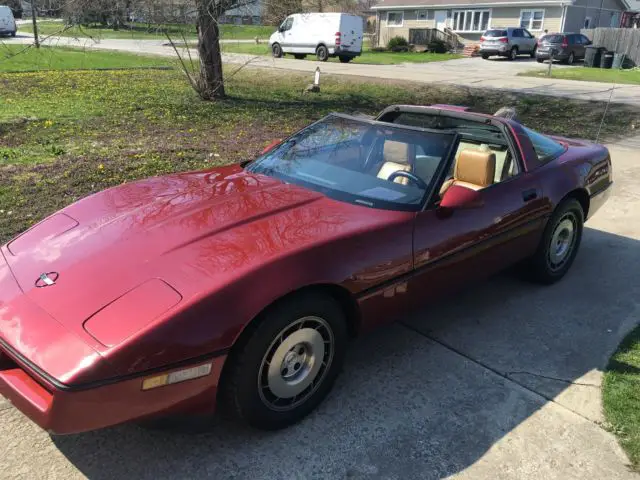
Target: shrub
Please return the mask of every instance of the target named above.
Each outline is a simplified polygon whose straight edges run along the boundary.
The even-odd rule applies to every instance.
[[[407,39],[401,36],[397,36],[392,38],[391,38],[388,43],[388,49],[394,51],[398,51],[398,49],[407,49],[408,51],[408,44],[409,46]]]
[[[441,40],[432,40],[428,45],[428,49],[430,52],[437,53],[445,53],[449,50],[445,42]]]

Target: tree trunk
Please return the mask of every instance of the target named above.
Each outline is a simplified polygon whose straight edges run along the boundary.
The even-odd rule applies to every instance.
[[[221,51],[220,46],[218,18],[220,17],[221,11],[220,3],[213,0],[196,0],[197,9],[198,49],[200,60],[200,73],[196,82],[198,89],[198,93],[203,100],[212,100],[225,96]]]
[[[32,19],[34,38],[34,44],[37,49],[41,48],[40,47],[39,35],[37,21],[37,9],[36,0],[32,0],[31,4],[32,12]]]

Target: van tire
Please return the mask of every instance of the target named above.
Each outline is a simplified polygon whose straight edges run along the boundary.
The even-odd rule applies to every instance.
[[[278,43],[274,43],[272,46],[272,54],[274,58],[282,58],[283,56],[283,51],[281,45]]]
[[[324,45],[319,45],[316,50],[316,55],[318,60],[322,62],[326,62],[327,61],[329,57],[329,53],[328,48]]]
[[[11,37],[16,37],[16,33],[18,32],[14,31],[12,32],[11,33]]]
[[[340,62],[343,63],[349,63],[352,59],[352,57],[348,56],[340,56],[339,59]]]

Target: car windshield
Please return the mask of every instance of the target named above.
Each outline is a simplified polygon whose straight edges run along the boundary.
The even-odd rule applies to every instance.
[[[544,163],[553,159],[565,151],[565,147],[552,139],[544,135],[530,129],[523,127],[524,130],[529,137],[533,145],[533,147],[539,160]]]
[[[505,30],[489,30],[485,32],[484,37],[490,38],[505,37],[507,36],[507,31]]]
[[[274,149],[252,162],[246,169],[252,172],[271,176],[321,192],[333,198],[376,208],[403,210],[417,210],[438,174],[442,169],[457,135],[453,132],[443,131],[436,132],[405,126],[392,126],[371,120],[338,115],[332,115],[302,130]]]

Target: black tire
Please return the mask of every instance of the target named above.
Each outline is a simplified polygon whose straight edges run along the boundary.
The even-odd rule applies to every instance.
[[[317,47],[316,52],[317,59],[320,61],[325,62],[328,60],[329,56],[329,52],[327,47],[323,45],[321,45]]]
[[[511,61],[516,60],[517,57],[519,52],[518,53],[518,48],[514,46],[509,52],[508,59]]]
[[[272,46],[272,54],[274,58],[282,58],[283,56],[283,51],[281,45],[278,43],[274,43]]]
[[[302,60],[306,58],[306,55],[304,54],[294,54],[294,58],[300,60]]]
[[[343,63],[347,63],[351,62],[352,58],[353,57],[347,56],[340,56],[339,59],[340,62]]]
[[[575,56],[574,52],[570,52],[569,56],[568,57],[565,62],[567,65],[571,65],[573,64],[575,60]]]
[[[11,37],[16,37],[17,32],[15,31],[14,30],[11,34]]]
[[[344,312],[333,298],[319,292],[306,292],[281,301],[264,313],[256,325],[231,352],[222,380],[220,401],[223,411],[238,420],[255,428],[266,430],[281,429],[300,421],[315,409],[328,394],[342,368],[347,347],[348,335]],[[273,386],[296,389],[310,379],[298,376],[295,383],[287,384],[287,365],[290,369],[291,375],[306,374],[310,377],[313,370],[312,365],[320,365],[308,386],[294,397],[279,397],[272,391],[272,379],[276,378]],[[322,351],[322,363],[317,363],[318,358],[314,356],[314,343],[299,343],[307,331],[313,339],[314,331],[322,336],[325,345],[315,352]],[[302,360],[302,354],[296,355],[300,346],[307,349],[303,356],[312,360]],[[280,401],[293,402],[289,405],[273,405]],[[272,368],[272,363],[277,374],[266,375]],[[299,324],[306,317],[307,326]]]
[[[481,55],[482,59],[487,60],[489,57],[489,55],[487,54],[483,54]]]
[[[535,58],[536,56],[537,49],[537,45],[535,45],[533,49],[530,53],[531,58]]]
[[[545,61],[541,58],[538,58],[536,59],[538,63],[542,63]]]
[[[575,198],[569,198],[558,206],[548,222],[537,250],[527,265],[530,278],[536,282],[549,285],[561,280],[569,270],[578,252],[582,237],[584,220],[584,212],[580,203]],[[562,262],[554,264],[554,259],[559,260],[552,250],[552,242],[557,247],[559,238],[558,233],[568,222],[572,224],[573,234],[566,254],[562,258]]]

